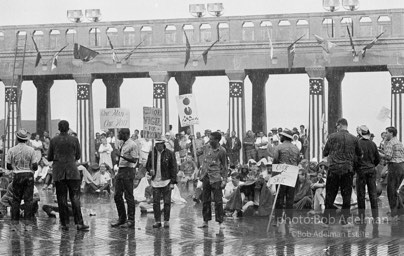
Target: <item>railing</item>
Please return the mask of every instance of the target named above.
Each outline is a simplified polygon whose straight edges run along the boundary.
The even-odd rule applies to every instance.
[[[347,12],[294,14],[201,18],[140,21],[106,22],[92,23],[75,23],[13,26],[6,26],[0,27],[0,52],[9,52],[13,50],[17,33],[22,35],[26,33],[33,36],[40,51],[54,51],[68,44],[78,43],[95,49],[109,47],[108,34],[115,48],[130,48],[141,42],[143,47],[160,47],[181,46],[185,44],[184,30],[192,45],[199,45],[214,41],[220,37],[220,41],[228,43],[243,43],[266,42],[270,36],[273,42],[284,42],[291,41],[304,34],[303,40],[313,40],[315,34],[332,39],[342,39],[347,37],[346,25],[353,31],[353,37],[358,39],[374,37],[384,30],[384,37],[404,37],[404,9],[393,9],[389,10],[380,10]],[[33,40],[29,40],[27,47],[29,51],[34,51]]]

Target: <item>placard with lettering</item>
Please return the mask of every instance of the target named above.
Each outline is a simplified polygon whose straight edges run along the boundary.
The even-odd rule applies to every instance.
[[[162,134],[162,108],[143,107],[143,132],[144,138],[155,139],[161,138]]]
[[[130,128],[130,112],[128,109],[118,108],[107,108],[105,109],[101,109],[100,112],[100,126],[101,130],[113,129],[118,128]]]
[[[272,167],[272,175],[271,179],[272,183],[276,184],[287,185],[285,186],[295,187],[297,179],[299,168],[298,166],[289,165],[285,164],[273,164]]]
[[[197,112],[195,100],[192,94],[183,94],[185,95],[181,95],[177,96],[177,100],[178,112],[181,125],[181,127],[190,126],[190,125],[199,124],[199,118]]]

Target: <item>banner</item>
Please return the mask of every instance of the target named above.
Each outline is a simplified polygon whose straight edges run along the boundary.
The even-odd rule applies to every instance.
[[[162,135],[162,117],[163,117],[161,108],[143,107],[143,132],[144,138],[155,139],[160,139]]]
[[[199,124],[199,118],[197,113],[196,104],[192,94],[183,94],[185,95],[181,95],[177,96],[177,102],[179,118],[180,119],[181,127],[190,126],[190,125]]]
[[[285,185],[286,186],[295,187],[297,179],[299,168],[298,166],[289,165],[285,164],[276,164],[272,165],[272,175],[271,179],[272,183],[277,184]]]
[[[108,108],[104,109],[100,109],[100,129],[103,130],[119,128],[130,128],[130,112],[128,109],[118,108]]]

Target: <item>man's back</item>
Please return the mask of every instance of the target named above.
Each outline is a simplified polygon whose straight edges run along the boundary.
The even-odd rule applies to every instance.
[[[380,158],[376,144],[372,141],[367,139],[359,139],[358,143],[362,151],[362,156],[359,160],[359,168],[362,169],[373,168],[379,164],[380,160]]]
[[[274,148],[274,163],[286,164],[293,165],[297,166],[299,162],[300,152],[298,148],[290,142],[285,142],[279,145]]]
[[[331,134],[328,139],[323,152],[324,157],[327,157],[330,169],[337,168],[353,167],[356,155],[358,157],[362,156],[361,155],[361,151],[359,147],[358,140],[356,137],[351,134],[346,130],[341,130],[341,131]]]

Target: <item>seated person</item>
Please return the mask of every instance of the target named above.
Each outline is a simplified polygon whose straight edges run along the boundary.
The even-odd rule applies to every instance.
[[[227,203],[228,202],[232,195],[239,186],[240,185],[244,184],[244,182],[240,181],[240,174],[237,172],[233,172],[230,177],[230,181],[228,182],[227,183],[224,189],[223,198],[223,203]]]
[[[240,181],[241,181],[245,182],[248,174],[249,173],[249,169],[248,165],[243,165],[238,168],[238,172],[240,176]]]
[[[35,181],[40,183],[44,182],[47,175],[50,167],[49,168],[49,163],[45,157],[42,157],[38,163],[38,168],[35,172],[34,175],[34,179]]]
[[[47,173],[45,177],[44,186],[43,185],[42,190],[48,190],[46,189],[52,190],[53,188],[53,181],[52,166],[52,162],[48,162],[49,166],[48,170],[47,168]]]
[[[298,178],[295,189],[294,201],[293,208],[298,210],[307,209],[312,209],[312,203],[313,199],[311,185],[312,184],[309,178],[307,173],[304,169],[300,169],[298,173]]]
[[[106,163],[102,163],[100,166],[100,171],[95,174],[93,178],[94,182],[89,184],[96,193],[99,193],[105,191],[108,195],[111,193],[110,188],[111,183],[110,168]]]
[[[7,208],[10,207],[14,199],[14,192],[12,186],[12,182],[10,182],[7,188],[7,192],[1,197],[0,202],[0,217],[7,215]],[[32,210],[34,214],[38,212],[38,202],[40,201],[39,192],[35,185],[34,188],[33,201]],[[20,210],[21,216],[24,216],[24,212],[25,208],[24,200],[21,201]]]
[[[178,183],[181,187],[185,188],[186,191],[189,192],[189,184],[195,180],[196,174],[198,171],[197,165],[195,161],[193,161],[192,156],[188,155],[185,159],[185,160],[179,167],[179,171],[177,175],[178,179]],[[195,183],[194,188],[194,190],[196,185]]]
[[[87,192],[87,190],[92,189],[94,192],[97,188],[94,178],[95,172],[94,174],[91,170],[97,169],[94,164],[92,167],[88,167],[88,163],[80,163],[77,168],[81,174],[82,178],[81,189],[85,192]]]
[[[324,199],[325,201],[325,190],[326,178],[324,169],[320,168],[318,171],[317,176],[312,182],[311,188],[314,194],[313,201],[313,209],[308,213],[313,214],[320,214],[324,212],[325,208]]]

